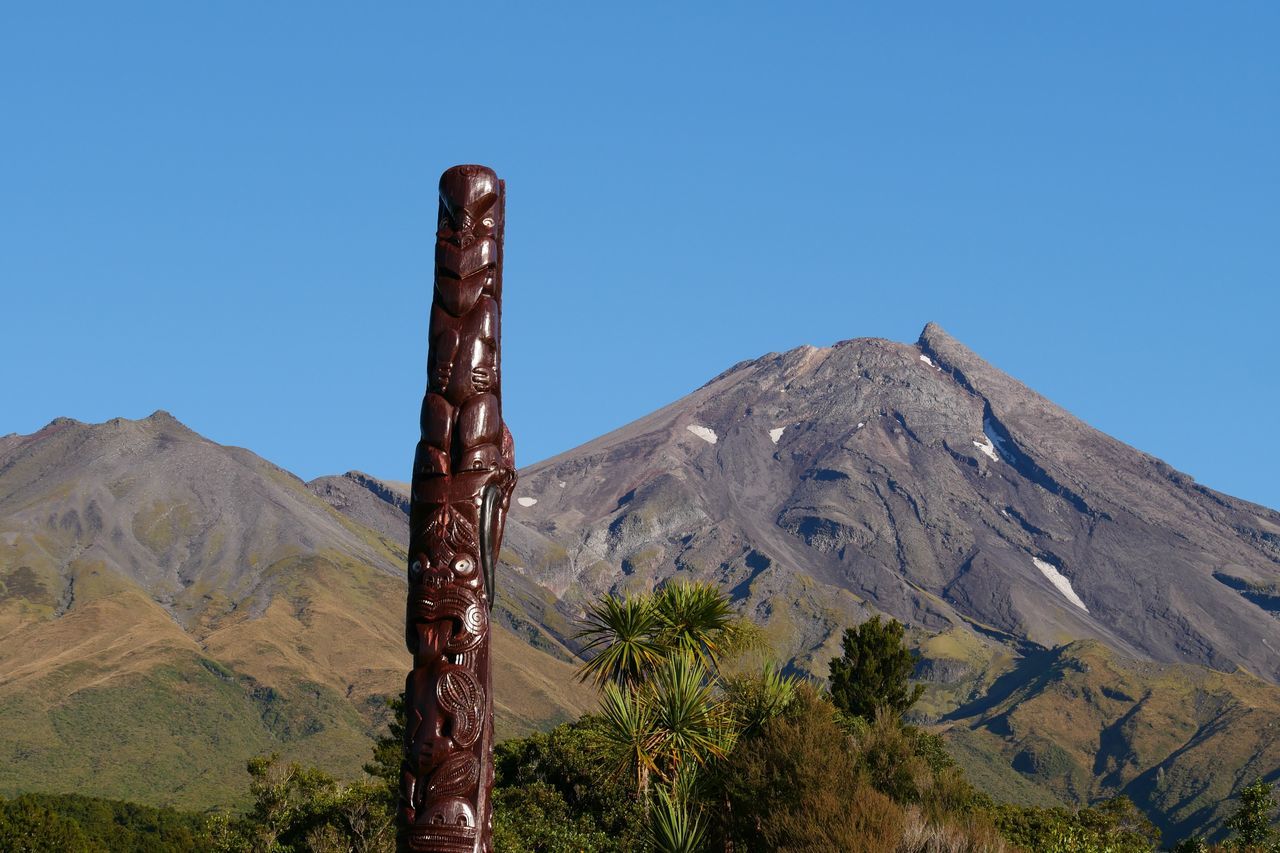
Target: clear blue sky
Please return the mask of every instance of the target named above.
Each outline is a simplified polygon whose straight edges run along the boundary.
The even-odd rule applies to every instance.
[[[1089,422],[1227,492],[1280,507],[1276,338],[1280,294],[1280,3],[637,3],[457,3],[465,14],[440,3],[5,3],[0,13],[0,432],[31,432],[59,414],[94,421],[166,409],[216,441],[246,446],[305,477],[357,468],[390,478],[408,477],[424,371],[437,174],[456,162],[487,162],[508,180],[506,407],[522,465],[567,449],[685,394],[734,362],[770,351],[867,335],[913,341],[928,319]]]

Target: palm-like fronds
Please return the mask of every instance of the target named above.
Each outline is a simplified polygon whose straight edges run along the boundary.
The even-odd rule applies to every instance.
[[[660,664],[664,656],[664,649],[657,637],[661,624],[652,599],[648,596],[607,596],[589,608],[584,621],[586,625],[575,637],[588,640],[583,649],[584,654],[597,653],[580,667],[577,673],[579,680],[591,680],[599,687],[609,683],[634,685]]]
[[[706,667],[717,670],[720,661],[730,650],[736,639],[738,617],[723,594],[713,586],[703,583],[675,583],[663,587],[654,594],[654,608],[660,624],[658,637],[662,644],[673,651],[689,653],[699,658]]]
[[[651,775],[682,803],[696,796],[691,786],[711,780],[702,778],[714,761],[730,753],[740,730],[736,715],[719,695],[719,663],[748,634],[740,627],[746,624],[730,607],[726,596],[714,587],[704,584],[674,584],[649,595],[604,598],[588,611],[585,627],[576,636],[587,640],[583,652],[595,655],[579,668],[579,679],[593,681],[601,690],[601,737],[608,752],[614,756],[617,769],[631,777],[637,791],[646,801]]]
[[[683,803],[699,802],[708,792],[713,781],[714,774],[692,762],[683,762],[673,769],[665,787],[671,796]],[[727,752],[731,744],[721,743]]]
[[[724,685],[725,698],[741,732],[745,733],[759,727],[767,721],[785,711],[794,698],[801,679],[782,674],[773,662],[768,662],[758,675],[740,676],[727,680]]]
[[[652,676],[645,689],[640,692],[640,701],[652,709],[656,737],[654,751],[658,766],[666,779],[670,779],[677,768],[686,761],[701,765],[713,758],[723,757],[726,752],[726,733],[729,728],[722,704],[716,699],[708,682],[706,670],[698,659],[688,652],[672,654]]]
[[[650,773],[658,769],[655,760],[660,737],[656,730],[656,715],[652,706],[636,691],[622,688],[611,682],[605,685],[602,696],[600,736],[605,742],[606,748],[615,758],[618,769],[626,772],[633,777],[637,792],[643,795],[647,790]]]
[[[670,794],[660,786],[650,808],[649,841],[656,853],[694,853],[702,849],[706,833],[706,824],[700,813],[691,808],[688,802],[677,795]]]

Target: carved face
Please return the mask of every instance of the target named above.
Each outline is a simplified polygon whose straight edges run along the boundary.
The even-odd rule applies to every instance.
[[[502,230],[502,185],[491,170],[478,166],[459,166],[446,171],[441,179],[438,236],[436,251],[436,286],[439,302],[449,314],[459,317],[469,312],[484,292],[495,296],[496,273],[499,249],[497,236]]]
[[[477,584],[476,559],[479,547],[474,525],[463,513],[446,505],[438,506],[426,525],[427,559],[415,581],[435,588],[458,583],[473,585]]]
[[[497,234],[501,227],[502,206],[499,204],[501,185],[493,171],[485,167],[464,165],[451,168],[442,175],[440,183],[440,220],[438,226],[438,238],[464,248],[472,243]]]

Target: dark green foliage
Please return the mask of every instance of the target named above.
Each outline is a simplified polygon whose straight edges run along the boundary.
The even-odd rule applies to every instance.
[[[1259,778],[1241,790],[1239,805],[1227,821],[1226,826],[1233,834],[1233,841],[1239,846],[1255,845],[1261,847],[1269,843],[1275,834],[1271,827],[1276,806],[1272,785]]]
[[[1077,818],[1083,828],[1107,839],[1118,852],[1150,850],[1158,847],[1161,839],[1161,832],[1134,804],[1128,796],[1119,795],[1090,808],[1080,809],[1077,813]]]
[[[206,845],[205,818],[198,814],[78,795],[26,794],[10,801],[0,800],[0,851],[107,851],[123,853],[172,853],[202,849]]]
[[[390,849],[394,833],[391,813],[387,810],[386,793],[380,780],[344,784],[318,769],[294,764],[280,765],[276,755],[253,758],[247,764],[254,805],[248,814],[236,820],[216,819],[210,823],[210,832],[214,839],[212,848],[223,853],[325,853],[332,851],[368,853]]]
[[[916,753],[916,741],[900,723],[898,717],[882,707],[873,721],[857,739],[860,765],[864,778],[877,790],[900,803],[918,803],[930,775],[927,761]]]
[[[973,788],[948,752],[941,737],[911,725],[904,724],[899,716],[884,708],[880,709],[871,722],[833,709],[838,723],[851,738],[855,746],[859,776],[875,789],[902,805],[913,806],[930,822],[942,823],[949,819],[979,812],[990,800]]]
[[[495,849],[515,853],[604,853],[625,849],[601,829],[592,815],[574,811],[557,789],[546,783],[536,781],[513,787],[496,788],[494,792],[494,825],[493,838]]]
[[[495,835],[501,827],[511,850],[551,850],[560,848],[536,846],[549,828],[539,822],[545,817],[557,823],[558,798],[570,815],[577,816],[573,829],[583,840],[584,850],[630,850],[638,848],[644,827],[643,811],[626,782],[608,771],[600,750],[599,720],[586,716],[575,723],[564,724],[550,731],[504,742],[495,748]],[[595,848],[587,844],[598,833],[604,836],[606,846]]]
[[[935,734],[914,726],[903,726],[912,741],[914,751],[933,772],[938,773],[957,766],[956,762],[947,749],[945,741],[941,735]]]
[[[0,849],[9,853],[94,853],[101,848],[90,845],[86,836],[77,824],[42,805],[28,794],[12,801],[0,800]]]
[[[404,697],[401,695],[387,699],[387,706],[391,712],[391,718],[388,722],[388,731],[375,740],[372,761],[363,766],[364,772],[370,776],[382,790],[388,814],[396,814],[398,810],[399,789],[404,753],[405,707]]]
[[[881,707],[899,716],[918,700],[923,691],[923,685],[911,685],[909,680],[914,668],[914,654],[905,645],[903,624],[891,619],[883,621],[878,614],[855,628],[846,629],[842,639],[843,656],[832,660],[830,666],[830,687],[832,699],[837,708],[851,715],[870,720]]]

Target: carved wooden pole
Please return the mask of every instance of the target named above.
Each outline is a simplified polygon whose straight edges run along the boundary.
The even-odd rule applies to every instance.
[[[510,495],[516,481],[512,438],[502,419],[499,344],[505,187],[490,168],[465,164],[448,169],[441,176],[434,291],[429,330],[428,380],[412,476],[406,640],[414,664],[406,682],[405,760],[402,777],[398,849],[439,853],[490,853],[493,717],[489,622],[495,572]]]

